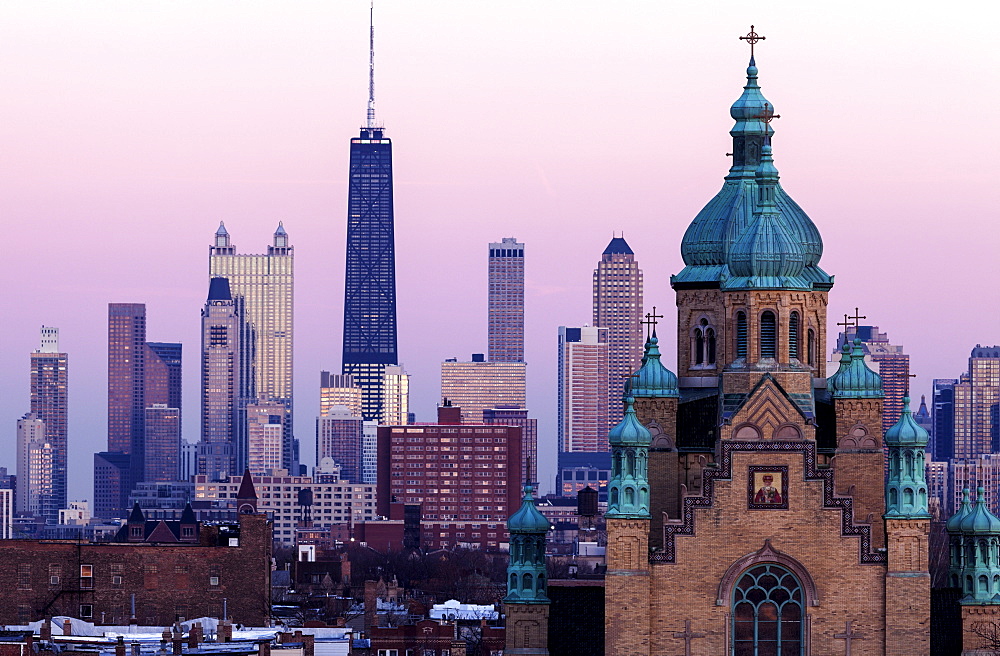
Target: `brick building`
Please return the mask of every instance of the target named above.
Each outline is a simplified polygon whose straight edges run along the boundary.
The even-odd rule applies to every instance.
[[[0,624],[23,624],[49,616],[66,615],[100,623],[124,625],[132,618],[143,624],[162,626],[171,624],[179,617],[221,617],[225,602],[230,618],[245,625],[268,626],[270,618],[271,525],[263,514],[241,514],[238,523],[195,527],[197,542],[180,542],[177,534],[156,525],[148,531],[145,521],[138,525],[141,535],[127,537],[133,541],[96,543],[71,540],[0,540],[0,585],[7,593],[0,598]],[[130,603],[134,594],[136,617],[131,618]],[[160,542],[153,531],[161,531]]]
[[[378,431],[378,514],[389,518],[392,503],[420,505],[420,547],[429,549],[463,546],[495,550],[507,541],[504,521],[519,504],[518,488],[522,479],[521,427],[462,423],[459,406],[438,407],[438,423],[401,426],[379,426]]]

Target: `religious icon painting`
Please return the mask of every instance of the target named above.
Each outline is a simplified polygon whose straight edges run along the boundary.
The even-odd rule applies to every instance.
[[[752,510],[788,509],[788,470],[787,466],[750,465],[748,475],[748,507]]]

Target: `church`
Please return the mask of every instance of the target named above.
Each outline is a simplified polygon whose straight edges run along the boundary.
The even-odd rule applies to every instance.
[[[835,280],[819,266],[823,248],[820,231],[780,184],[773,143],[775,110],[758,85],[758,70],[752,50],[742,94],[731,107],[732,165],[719,192],[691,222],[680,244],[685,267],[671,278],[677,309],[676,374],[662,361],[653,317],[641,365],[627,385],[624,420],[609,433],[613,470],[608,490],[605,596],[605,653],[626,656],[685,654],[748,656],[892,655],[915,656],[930,654],[930,585],[928,545],[931,518],[923,466],[927,437],[906,408],[899,422],[882,435],[882,379],[865,364],[860,342],[843,345],[837,371],[826,371],[828,296]],[[546,528],[531,511],[530,490],[523,509],[511,519],[511,566],[507,600],[508,653],[544,654],[544,545],[538,552],[537,537]],[[752,31],[745,39],[755,44],[759,37]]]

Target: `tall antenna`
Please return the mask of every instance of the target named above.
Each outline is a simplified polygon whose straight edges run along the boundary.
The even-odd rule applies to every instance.
[[[369,79],[369,96],[367,110],[367,128],[371,129],[375,127],[375,112],[374,103],[375,99],[374,74],[374,36],[373,13],[373,0],[372,0],[370,10],[370,56]]]

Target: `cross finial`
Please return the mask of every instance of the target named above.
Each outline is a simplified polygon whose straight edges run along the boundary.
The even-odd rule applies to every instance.
[[[646,313],[645,320],[640,322],[642,324],[646,326],[647,340],[650,338],[656,327],[658,318],[664,318],[664,315],[660,315],[656,314],[656,306],[653,306],[652,313]]]
[[[754,56],[754,45],[759,41],[765,40],[767,38],[759,35],[754,31],[754,27],[752,24],[750,31],[747,35],[739,37],[740,40],[744,40],[751,45],[751,62],[753,62]]]
[[[859,309],[857,306],[855,309],[855,315],[851,317],[847,317],[845,314],[845,318],[849,318],[853,320],[856,327],[859,327],[859,319],[867,319],[867,317],[863,315],[859,315]]]

